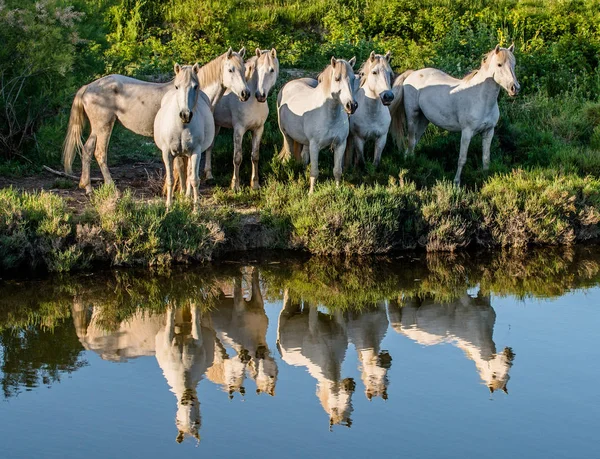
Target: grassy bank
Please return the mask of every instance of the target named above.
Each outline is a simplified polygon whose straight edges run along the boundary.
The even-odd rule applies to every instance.
[[[47,192],[29,193],[6,189],[0,190],[0,265],[2,269],[37,268],[53,271],[66,271],[88,268],[96,264],[123,266],[167,266],[177,263],[208,261],[226,251],[253,248],[279,248],[304,250],[313,254],[352,256],[389,253],[395,250],[423,248],[431,252],[481,247],[522,248],[534,245],[568,245],[598,237],[600,233],[600,179],[546,171],[519,171],[489,177],[479,189],[458,188],[447,182],[438,182],[433,187],[420,189],[401,175],[398,179],[390,178],[388,185],[356,186],[348,183],[338,188],[331,182],[320,183],[313,195],[307,195],[307,183],[304,177],[284,183],[273,179],[266,184],[260,192],[236,194],[221,190],[204,199],[199,211],[194,212],[189,202],[183,199],[168,213],[161,198],[139,202],[127,190],[120,198],[112,187],[103,187],[96,191],[86,209],[75,214],[62,199]]]

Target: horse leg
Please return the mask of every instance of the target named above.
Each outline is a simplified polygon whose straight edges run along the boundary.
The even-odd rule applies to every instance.
[[[310,149],[308,145],[302,145],[301,156],[302,165],[307,166],[310,160]]]
[[[334,153],[334,163],[333,174],[336,182],[336,186],[340,186],[341,182],[342,172],[343,163],[346,146],[346,142],[344,141],[335,146]]]
[[[364,166],[365,163],[364,154],[365,139],[358,136],[355,136],[353,140],[355,153],[355,166]]]
[[[104,180],[105,184],[114,184],[107,165],[107,151],[108,145],[115,121],[114,116],[109,122],[105,124],[97,134],[96,147],[94,153],[96,159],[100,167]]]
[[[484,171],[488,171],[490,163],[490,153],[491,143],[493,138],[494,132],[494,127],[482,133],[482,162]]]
[[[198,147],[191,156],[188,163],[188,169],[190,172],[190,176],[188,177],[188,181],[193,191],[193,202],[194,210],[196,210],[198,202],[199,194],[199,178],[200,160],[201,156],[200,147]]]
[[[251,186],[254,191],[260,189],[259,180],[258,167],[259,169],[259,154],[260,144],[264,129],[264,125],[262,125],[256,129],[252,133],[252,169]]]
[[[425,116],[421,113],[417,111],[413,111],[410,116],[407,116],[408,134],[408,142],[407,149],[405,153],[405,157],[414,156],[414,152],[416,145],[422,136],[426,129],[429,122]]]
[[[212,143],[210,147],[206,150],[205,154],[204,181],[213,180],[212,169],[212,152],[216,138],[219,132],[221,127],[215,124],[214,138]]]
[[[82,166],[82,170],[81,175],[79,186],[81,188],[85,188],[87,194],[92,194],[92,189],[90,177],[90,173],[91,159],[96,147],[96,133],[92,131],[85,144],[81,153]]]
[[[167,310],[165,328],[164,339],[164,343],[167,349],[169,348],[173,340],[175,335],[174,330],[175,320],[175,309],[170,305]]]
[[[202,344],[202,336],[200,332],[201,322],[201,316],[200,309],[196,303],[191,309],[192,323],[192,336],[199,346],[203,345]]]
[[[167,191],[166,203],[167,211],[171,206],[172,202],[173,190],[173,177],[172,168],[173,158],[168,147],[162,150],[163,161],[165,166],[166,171],[165,176],[165,180]]]
[[[462,132],[461,141],[460,152],[459,156],[458,167],[456,175],[454,179],[454,184],[458,186],[460,185],[460,181],[462,170],[466,162],[467,158],[468,149],[473,133],[470,129],[464,129]]]
[[[242,142],[245,131],[239,128],[234,127],[234,133],[233,137],[234,141],[234,148],[233,161],[234,169],[233,176],[231,184],[231,189],[236,192],[241,191],[240,182],[239,171],[240,165],[242,161]]]
[[[349,170],[352,165],[354,152],[353,139],[353,135],[349,134],[347,139],[345,152],[344,159],[344,170]]]
[[[374,154],[374,161],[373,163],[376,168],[378,167],[380,163],[383,150],[385,147],[387,140],[387,133],[383,135],[376,139],[375,143]]]
[[[318,164],[319,150],[319,145],[315,142],[311,141],[309,145],[310,163],[310,183],[309,194],[312,194],[314,191],[314,187],[319,174]]]

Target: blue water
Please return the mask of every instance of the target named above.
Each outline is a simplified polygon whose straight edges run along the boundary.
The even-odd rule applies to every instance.
[[[479,285],[465,285],[461,297],[447,302],[432,299],[415,302],[386,298],[358,312],[334,312],[324,304],[309,303],[300,294],[294,299],[288,323],[280,323],[285,291],[279,285],[271,289],[261,272],[260,283],[268,326],[264,337],[269,357],[277,366],[274,394],[258,393],[250,362],[245,366],[244,396],[235,388],[231,398],[223,386],[204,376],[197,386],[201,423],[198,427],[199,441],[189,434],[178,444],[176,418],[178,401],[155,355],[126,358],[120,362],[100,358],[103,349],[86,350],[85,326],[76,335],[72,317],[61,317],[47,333],[68,332],[79,352],[77,369],[57,372],[58,377],[43,381],[27,363],[27,359],[42,352],[32,344],[13,373],[32,374],[29,383],[17,383],[5,394],[0,409],[3,458],[212,457],[248,457],[331,457],[360,458],[380,455],[419,458],[444,457],[508,457],[547,458],[597,457],[597,433],[600,422],[598,327],[600,323],[600,288],[588,279],[584,288],[576,285],[555,296],[495,293],[477,298]],[[388,352],[392,362],[372,364],[375,374],[385,374],[387,401],[380,392],[367,399],[356,345],[358,334],[376,346],[375,355]],[[331,413],[318,395],[318,374],[339,374],[336,383],[353,377],[355,392],[339,388],[323,393],[350,393],[351,407],[340,423],[330,424]],[[226,350],[230,361],[236,354],[235,334],[243,327],[238,320],[218,330],[214,318],[220,314],[218,303],[202,313],[203,338],[216,337]],[[496,381],[484,376],[476,365],[499,359]],[[4,328],[3,336],[44,328],[36,323]],[[7,381],[7,339],[0,353],[3,383]],[[249,298],[252,281],[249,268],[243,267],[244,297]],[[233,282],[229,276],[219,283],[223,298],[235,296],[226,286]],[[402,310],[402,333],[395,330],[391,323],[397,310]],[[316,319],[309,330],[308,311],[313,305]],[[154,311],[150,315],[165,323],[166,312]],[[88,316],[103,305],[87,304]],[[510,348],[513,359],[501,359],[505,348]],[[189,315],[174,319],[176,323],[189,322]],[[303,333],[293,333],[292,320]],[[185,326],[178,331],[191,337]],[[493,356],[485,349],[495,347]],[[371,313],[371,322],[363,318]]]

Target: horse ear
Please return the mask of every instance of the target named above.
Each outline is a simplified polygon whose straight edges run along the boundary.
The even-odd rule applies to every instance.
[[[330,60],[332,66],[335,67],[336,63],[337,65],[337,60],[333,55],[331,58],[331,62]]]
[[[261,50],[258,48],[256,48],[255,51],[256,56],[259,57],[261,56]]]
[[[246,49],[247,48],[243,47],[239,50],[238,55],[239,53],[240,57],[244,58],[246,51]]]
[[[199,72],[200,68],[199,64],[197,63],[195,63],[192,68],[193,72],[197,74]]]
[[[226,56],[228,59],[232,57],[233,51],[231,47],[230,46],[227,52],[227,55]]]
[[[498,54],[500,50],[500,45],[498,45],[500,44],[496,45],[495,49],[495,53]]]
[[[387,51],[387,52],[384,57],[387,62],[390,63],[391,63],[391,59],[392,59],[391,55],[391,51]]]
[[[511,53],[513,53],[515,48],[515,46],[513,42],[508,49]]]
[[[271,56],[274,58],[278,57],[277,56],[277,53],[275,48],[272,48],[270,52],[271,52]]]
[[[176,75],[180,72],[181,68],[181,66],[177,63],[175,63],[174,66],[174,71]]]
[[[372,61],[376,60],[375,59],[375,52],[373,51],[371,51],[369,58]]]
[[[356,57],[352,57],[348,62],[348,63],[351,67],[355,67],[354,66],[356,62]]]

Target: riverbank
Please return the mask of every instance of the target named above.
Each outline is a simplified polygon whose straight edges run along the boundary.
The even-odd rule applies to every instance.
[[[284,182],[270,179],[259,192],[234,193],[217,188],[204,192],[199,210],[194,212],[190,203],[183,198],[167,213],[161,196],[141,197],[127,188],[119,195],[113,187],[100,187],[82,207],[69,207],[67,198],[45,191],[31,192],[5,188],[0,191],[0,266],[1,270],[32,269],[62,272],[105,266],[167,266],[180,263],[207,262],[232,251],[255,249],[293,249],[320,255],[353,256],[390,253],[406,249],[423,249],[429,252],[482,248],[524,249],[529,246],[550,245],[570,245],[600,236],[600,179],[548,171],[515,171],[509,174],[500,174],[489,177],[479,189],[458,188],[447,182],[438,182],[434,186],[419,189],[402,174],[397,178],[390,177],[388,185],[356,186],[347,183],[338,189],[330,180],[321,183],[310,197],[305,176]]]

